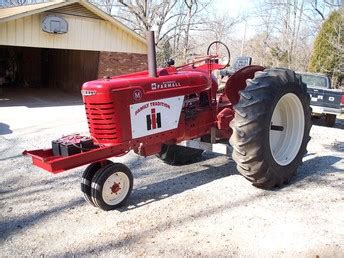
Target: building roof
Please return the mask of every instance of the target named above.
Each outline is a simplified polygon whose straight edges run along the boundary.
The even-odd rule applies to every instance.
[[[56,1],[35,4],[25,5],[13,7],[5,8],[0,8],[0,23],[9,21],[24,17],[43,12],[77,3],[84,7],[96,15],[105,20],[106,20],[130,34],[135,38],[145,44],[147,44],[145,39],[130,29],[122,23],[95,6],[86,1],[80,0],[54,0]]]
[[[8,8],[1,8],[0,11],[0,22],[4,22],[10,20],[11,20],[28,15],[30,15],[34,13],[43,12],[43,11],[51,9],[52,5],[54,9],[56,6],[66,4],[63,0],[60,1],[49,2],[43,3],[26,5],[10,7]]]

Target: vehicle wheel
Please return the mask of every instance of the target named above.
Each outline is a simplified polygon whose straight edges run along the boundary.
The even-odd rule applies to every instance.
[[[83,173],[82,175],[81,186],[81,191],[83,192],[84,198],[87,202],[94,206],[95,206],[91,198],[91,184],[93,176],[95,175],[98,170],[102,168],[102,166],[101,162],[96,162],[87,166],[87,167]],[[104,164],[103,162],[103,167],[113,163],[112,161],[108,160],[106,160]]]
[[[306,148],[310,138],[309,134],[311,126],[311,115],[310,100],[306,86],[295,75],[294,71],[283,69],[272,69],[261,72],[256,72],[254,79],[247,80],[247,86],[244,90],[240,92],[240,99],[237,105],[234,106],[235,116],[231,123],[233,133],[230,142],[233,147],[233,152],[232,156],[236,163],[238,171],[256,186],[265,189],[272,189],[290,181],[291,177],[296,174],[298,168],[302,163],[302,159],[306,152]]]
[[[170,145],[164,144],[162,147],[161,152],[156,156],[165,162],[166,163],[172,165],[184,165],[193,163],[199,161],[202,157],[203,150],[196,149],[188,147],[176,145]]]
[[[106,211],[115,209],[122,206],[126,201],[130,195],[133,187],[133,176],[129,168],[123,164],[117,163],[113,163],[99,170],[95,175],[92,180],[91,189],[91,195],[93,203],[98,207]]]
[[[332,114],[326,114],[325,117],[325,122],[327,127],[333,127],[335,125],[336,119],[336,115]]]

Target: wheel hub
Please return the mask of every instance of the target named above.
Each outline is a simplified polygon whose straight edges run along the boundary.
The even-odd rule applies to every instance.
[[[121,182],[118,183],[114,182],[114,184],[110,187],[111,191],[111,194],[117,194],[117,192],[121,190],[120,183]]]
[[[271,153],[275,161],[280,165],[285,166],[289,164],[294,160],[300,149],[303,138],[304,130],[305,120],[302,103],[295,93],[287,93],[281,97],[276,105],[271,119],[271,123],[269,135],[269,140]]]
[[[115,173],[114,173],[108,177],[104,184],[102,192],[102,195],[105,203],[109,205],[115,205],[119,203],[124,199],[127,194],[129,190],[130,186],[129,178],[128,177],[124,172],[119,171]]]

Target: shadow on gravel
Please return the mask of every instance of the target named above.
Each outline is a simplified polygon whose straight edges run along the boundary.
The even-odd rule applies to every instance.
[[[238,174],[235,163],[232,161],[218,167],[203,165],[203,166],[208,168],[202,171],[198,171],[188,174],[181,175],[177,177],[150,184],[138,189],[134,190],[129,200],[128,206],[118,210],[122,212],[141,207],[146,205],[172,196],[222,178],[229,175]],[[311,181],[320,183],[324,182],[323,175],[329,173],[336,173],[343,172],[344,170],[340,169],[334,169],[332,165],[341,160],[341,157],[331,156],[316,156],[316,157],[306,160],[301,168],[299,168],[298,175],[292,179],[291,184],[310,178]],[[274,189],[271,191],[266,192],[275,192],[280,189]],[[311,153],[306,156],[313,155]]]
[[[337,118],[336,121],[335,125],[332,127],[327,127],[325,123],[325,119],[321,117],[312,117],[312,124],[318,126],[320,126],[328,128],[333,128],[344,129],[344,120],[342,119]]]
[[[226,164],[218,167],[206,165],[202,166],[207,168],[204,170],[182,175],[162,181],[150,184],[138,189],[134,190],[131,196],[127,207],[118,210],[122,212],[129,210],[141,207],[150,203],[158,201],[200,186],[209,183],[213,181],[230,175],[237,174],[234,162],[231,161]]]
[[[96,244],[90,243],[86,249],[73,250],[73,253],[66,252],[57,253],[53,255],[59,256],[74,255],[72,256],[93,255],[97,255],[107,253],[111,251],[115,252],[117,249],[126,250],[130,253],[131,248],[143,239],[149,236],[168,229],[173,225],[181,226],[192,221],[192,222],[240,207],[246,206],[265,198],[272,198],[280,193],[283,195],[283,191],[276,190],[270,191],[259,190],[248,196],[232,201],[229,197],[227,203],[209,208],[197,211],[191,215],[182,215],[176,219],[167,218],[150,227],[144,228],[138,232],[136,231],[116,240],[100,244]],[[237,174],[234,163],[230,164],[217,167],[210,167],[202,171],[197,172],[149,185],[144,189],[138,189],[133,193],[131,205],[138,205],[134,208],[141,207],[139,201],[148,201],[145,204],[156,201],[170,196],[210,182],[228,175]],[[292,183],[299,181],[303,181],[308,177],[313,177],[312,182],[327,183],[320,180],[324,174],[344,171],[335,169],[331,166],[342,159],[340,157],[330,156],[323,157],[317,157],[307,160],[299,171],[299,175],[294,179]],[[124,212],[126,209],[122,209]]]
[[[121,238],[101,244],[94,244],[94,242],[89,242],[88,247],[81,250],[74,249],[73,252],[67,252],[61,251],[61,253],[56,253],[53,255],[58,257],[65,256],[72,256],[99,255],[110,252],[116,253],[116,249],[123,249],[129,252],[133,247],[135,245],[143,239],[147,239],[149,236],[157,234],[157,232],[162,232],[171,228],[171,225],[177,225],[182,228],[184,224],[211,217],[213,215],[223,213],[236,208],[248,206],[252,203],[275,194],[274,192],[260,190],[255,194],[251,194],[244,198],[234,201],[229,198],[227,203],[206,209],[200,209],[199,211],[195,211],[192,215],[188,214],[187,215],[181,214],[178,218],[174,219],[168,218],[158,221],[156,225],[148,226],[140,231],[136,231],[128,234]]]
[[[85,204],[85,200],[81,197],[70,201],[66,203],[59,203],[54,205],[50,203],[46,206],[38,207],[35,201],[38,197],[44,197],[44,194],[55,195],[54,189],[58,189],[60,191],[64,189],[68,192],[70,185],[80,182],[80,177],[79,173],[72,173],[74,174],[52,176],[48,179],[44,179],[31,182],[29,185],[22,184],[23,180],[23,175],[14,175],[10,178],[1,182],[0,189],[1,216],[0,229],[0,242],[11,236],[26,230],[40,223],[44,223],[44,220],[49,219],[53,219],[56,215],[65,211]],[[12,210],[23,203],[30,204],[35,206],[35,210],[40,209],[37,211],[30,211],[20,216],[16,215],[12,215]],[[40,175],[37,173],[36,177],[39,179]]]
[[[333,144],[327,145],[325,145],[325,147],[333,151],[338,152],[344,152],[344,142],[342,141],[338,141],[336,140]]]
[[[10,126],[9,125],[4,123],[0,123],[0,135],[5,135],[10,134],[14,131],[10,130]]]
[[[67,185],[76,184],[80,182],[80,174],[70,174],[70,175],[58,177],[52,175],[50,179],[37,180],[36,182],[33,182],[28,186],[23,187],[17,184],[22,180],[22,176],[14,176],[9,180],[3,181],[0,186],[0,201],[3,200],[10,199],[12,204],[17,201],[20,202],[25,198],[27,199],[31,197],[35,197],[38,193],[48,191],[54,188],[58,187],[62,187]],[[4,190],[4,187],[9,188]]]
[[[299,169],[298,174],[291,183],[292,184],[296,182],[302,181],[302,185],[312,182],[320,184],[329,182],[325,178],[324,180],[323,176],[330,173],[340,173],[344,172],[344,169],[334,168],[333,165],[339,161],[344,160],[340,157],[334,156],[317,156],[305,161],[301,168]]]
[[[0,158],[0,161],[10,160],[11,159],[15,159],[23,157],[23,154],[17,154],[19,155],[15,155],[4,158]],[[2,152],[0,152],[0,157],[2,154]]]
[[[13,217],[3,220],[0,225],[0,233],[1,231],[0,241],[4,241],[10,236],[15,234],[22,230],[24,230],[28,227],[31,227],[38,223],[42,222],[45,219],[51,216],[55,216],[56,214],[61,213],[70,208],[84,204],[83,198],[80,198],[58,206],[30,214],[25,216],[17,217]]]

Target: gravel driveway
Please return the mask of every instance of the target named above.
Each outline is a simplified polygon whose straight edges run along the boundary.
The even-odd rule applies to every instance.
[[[0,255],[107,255],[159,255],[168,256],[172,255],[281,256],[344,256],[344,121],[338,120],[335,128],[327,128],[320,124],[312,127],[311,134],[312,138],[308,148],[309,152],[291,185],[276,191],[266,191],[255,188],[239,174],[230,158],[206,153],[203,160],[196,164],[177,167],[166,165],[155,157],[141,158],[132,153],[114,160],[123,162],[131,168],[135,176],[134,189],[127,207],[116,211],[106,212],[96,209],[84,201],[80,189],[80,177],[85,167],[81,167],[56,175],[50,174],[31,165],[30,159],[21,155],[22,150],[49,147],[51,140],[65,134],[88,131],[83,107],[79,100],[67,99],[63,106],[57,95],[48,100],[27,97],[17,100],[0,97],[0,209]]]

